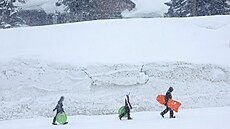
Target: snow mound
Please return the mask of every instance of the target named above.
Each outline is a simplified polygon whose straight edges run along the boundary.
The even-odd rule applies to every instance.
[[[229,27],[230,16],[213,16],[211,17],[185,18],[181,18],[113,20],[107,20],[50,26],[26,28],[17,28],[4,30],[0,30],[1,39],[0,46],[0,120],[37,117],[40,116],[49,117],[53,116],[52,111],[60,96],[64,95],[66,99],[64,105],[66,112],[70,115],[76,115],[83,114],[87,115],[110,114],[115,114],[120,106],[124,105],[123,98],[127,92],[131,92],[130,99],[135,111],[141,111],[160,110],[164,107],[155,101],[156,96],[160,94],[164,94],[170,86],[174,86],[173,98],[182,102],[182,108],[189,108],[230,106],[230,48]]]
[[[70,115],[77,115],[82,114],[87,115],[112,114],[116,113],[119,107],[123,105],[123,98],[126,92],[131,92],[131,102],[134,108],[134,111],[144,111],[159,110],[164,108],[155,101],[155,97],[159,94],[165,94],[169,86],[173,86],[175,90],[173,94],[174,98],[182,102],[182,108],[212,107],[221,106],[230,106],[230,102],[228,101],[230,98],[230,68],[218,65],[204,64],[196,64],[181,62],[173,62],[151,63],[139,65],[124,64],[108,65],[99,64],[82,67],[55,63],[37,60],[29,60],[20,59],[2,63],[0,65],[0,80],[1,84],[0,91],[0,119],[2,120],[20,118],[26,118],[42,116],[47,117],[52,117],[52,110],[60,96],[64,95],[66,99],[64,105],[66,112]]]
[[[56,62],[63,62],[68,64],[87,65],[99,63],[104,64],[140,64],[144,62],[177,61],[189,62],[197,64],[216,64],[228,66],[230,65],[229,55],[230,55],[229,47],[230,41],[228,33],[230,29],[230,16],[214,16],[210,17],[186,18],[166,18],[144,19],[109,20],[95,21],[61,25],[40,27],[24,28],[19,28],[4,30],[0,30],[1,39],[0,58],[2,60],[14,58],[43,59]]]

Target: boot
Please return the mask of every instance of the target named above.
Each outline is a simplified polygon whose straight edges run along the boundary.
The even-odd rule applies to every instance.
[[[174,114],[172,110],[170,110],[170,118],[175,118]]]
[[[132,120],[134,118],[128,117],[128,120]]]
[[[54,125],[58,125],[57,124],[53,122],[52,124]]]
[[[130,112],[127,113],[128,117],[128,120],[132,120],[132,118],[130,116]]]
[[[119,115],[119,119],[121,120],[122,116],[123,115]]]
[[[170,116],[170,118],[177,118],[174,116]]]
[[[68,122],[64,122],[66,123],[63,123],[63,125],[68,124]]]
[[[164,115],[162,111],[160,114],[162,117],[163,119],[164,117]]]

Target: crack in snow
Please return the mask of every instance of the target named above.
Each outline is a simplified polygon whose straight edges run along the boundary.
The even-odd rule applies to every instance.
[[[92,75],[91,77],[87,71],[86,70],[88,69],[85,68],[80,69],[82,70],[91,81],[91,85],[94,85],[95,81],[93,80]]]

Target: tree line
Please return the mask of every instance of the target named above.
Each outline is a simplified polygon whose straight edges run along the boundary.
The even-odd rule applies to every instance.
[[[64,12],[57,12],[48,14],[43,10],[23,10],[19,7],[15,6],[15,3],[18,2],[26,4],[26,0],[0,0],[0,28],[7,28],[25,26],[34,26],[55,24],[68,23],[74,22],[94,20],[103,19],[113,19],[122,18],[121,13],[125,10],[130,10],[134,9],[136,5],[130,0],[57,0],[56,5],[57,7],[64,6]],[[186,17],[199,16],[222,15],[226,15],[230,14],[230,0],[171,0],[164,4],[169,7],[168,11],[163,15],[166,17]]]

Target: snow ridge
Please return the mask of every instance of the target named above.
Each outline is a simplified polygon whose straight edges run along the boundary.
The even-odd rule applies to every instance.
[[[68,115],[80,115],[115,114],[120,106],[123,105],[123,98],[126,92],[131,92],[131,102],[134,108],[134,111],[146,111],[161,110],[163,107],[156,102],[155,99],[156,95],[165,93],[169,86],[173,86],[175,90],[173,94],[173,98],[182,102],[182,108],[214,107],[225,106],[230,106],[230,102],[228,101],[230,98],[230,68],[225,66],[208,64],[197,64],[182,62],[162,62],[148,63],[140,65],[124,64],[104,65],[104,64],[82,67],[48,62],[39,60],[26,59],[19,59],[6,62],[0,62],[0,120],[14,119],[19,118],[28,118],[41,116],[50,117],[52,116],[52,109],[61,95],[65,95],[66,99],[64,103],[64,107]]]

